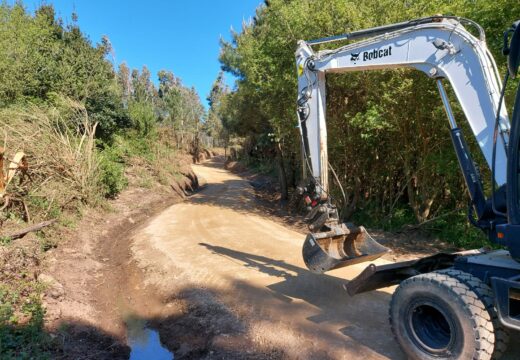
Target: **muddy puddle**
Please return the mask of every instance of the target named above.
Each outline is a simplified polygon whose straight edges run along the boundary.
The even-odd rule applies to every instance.
[[[174,355],[166,348],[161,344],[158,331],[154,330],[148,326],[145,320],[137,319],[130,319],[126,321],[128,336],[128,345],[131,349],[130,360],[146,360],[150,359],[159,360],[170,360],[174,359]]]

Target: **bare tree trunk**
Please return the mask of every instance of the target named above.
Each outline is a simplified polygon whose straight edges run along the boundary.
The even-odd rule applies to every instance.
[[[412,208],[417,221],[419,223],[425,222],[430,213],[431,207],[434,201],[434,197],[430,197],[423,199],[420,195],[416,193],[417,184],[413,183],[418,181],[416,173],[415,175],[411,176],[407,187],[408,192],[409,203]]]
[[[284,163],[283,153],[281,148],[281,144],[277,141],[275,148],[276,148],[276,152],[278,171],[280,185],[281,199],[283,200],[287,200],[288,198],[288,194],[287,177],[285,168]]]
[[[355,183],[354,187],[352,200],[347,204],[344,204],[342,211],[342,219],[344,220],[348,220],[353,214],[356,209],[360,196],[361,181],[362,180],[358,177],[355,178]],[[347,194],[347,201],[349,197]]]
[[[0,196],[4,196],[2,195],[4,194],[6,185],[5,184],[4,165],[4,153],[5,151],[3,147],[0,147]]]
[[[415,182],[417,181],[416,176],[412,171],[407,158],[405,156],[404,166],[405,170],[405,174],[408,179],[407,190],[409,205],[411,206],[417,221],[420,223],[422,222],[422,218],[420,212],[420,206],[418,200],[417,202],[416,189]]]

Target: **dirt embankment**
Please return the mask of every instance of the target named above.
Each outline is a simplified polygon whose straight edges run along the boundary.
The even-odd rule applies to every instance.
[[[137,187],[138,180],[131,170],[129,174],[130,186],[104,209],[94,209],[88,210],[75,230],[69,230],[66,236],[67,240],[47,253],[40,279],[48,285],[43,300],[46,311],[46,329],[59,344],[57,357],[65,359],[127,359],[131,350],[126,344],[126,332],[125,321],[132,317],[131,303],[136,301],[135,296],[142,300],[147,298],[146,290],[140,288],[139,274],[135,271],[129,251],[129,235],[140,227],[147,219],[171,205],[184,200],[187,196],[197,190],[200,184],[198,178],[190,167],[191,159],[186,157],[180,161],[181,174],[171,178],[168,185],[152,184],[147,187]]]

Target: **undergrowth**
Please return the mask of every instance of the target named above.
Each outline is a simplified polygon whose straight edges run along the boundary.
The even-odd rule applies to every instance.
[[[141,136],[134,130],[124,135],[119,135],[115,136],[114,143],[108,151],[111,155],[111,160],[110,164],[125,164],[121,169],[137,167],[137,176],[142,187],[149,188],[157,181],[162,185],[166,185],[171,181],[171,177],[175,177],[180,175],[179,157],[180,154],[175,145],[175,139],[173,129],[166,127],[155,127],[153,131],[148,132],[145,136]],[[126,186],[127,180],[122,173],[118,173],[114,178],[118,186]]]
[[[95,134],[97,123],[92,123],[83,105],[65,98],[56,98],[54,105],[37,105],[29,103],[19,104],[0,110],[0,128],[4,129],[4,145],[6,158],[13,164],[16,154],[24,153],[25,170],[18,171],[7,186],[2,198],[4,214],[17,214],[26,221],[40,221],[59,217],[63,211],[73,211],[82,204],[96,205],[105,195],[99,152],[95,143]]]
[[[355,223],[371,228],[376,228],[392,232],[407,232],[411,230],[418,230],[427,237],[436,237],[461,249],[466,249],[479,248],[492,245],[488,241],[484,233],[469,223],[466,212],[463,210],[453,211],[439,215],[432,219],[422,224],[416,224],[416,220],[411,209],[404,207],[395,210],[391,216],[385,215],[378,215],[369,205],[363,209],[354,213],[352,220]]]
[[[356,210],[349,221],[362,225],[368,228],[375,228],[391,232],[403,232],[418,231],[423,234],[425,238],[434,237],[453,245],[458,248],[463,249],[469,249],[493,246],[488,240],[484,233],[469,223],[466,210],[447,211],[445,214],[438,214],[433,218],[422,224],[418,224],[414,214],[410,207],[402,205],[393,210],[391,215],[383,214],[375,205],[368,203],[361,208]],[[277,170],[273,161],[268,161],[252,157],[245,157],[242,152],[238,152],[238,159],[242,164],[257,173],[277,177]]]
[[[45,311],[42,306],[40,299],[41,290],[40,286],[37,282],[29,280],[22,280],[16,282],[15,288],[4,284],[0,284],[0,353],[3,359],[51,359],[56,347],[51,338],[43,329]]]
[[[43,253],[57,246],[61,235],[60,229],[64,227],[74,228],[86,208],[108,207],[106,199],[114,198],[129,185],[130,174],[138,181],[132,185],[151,188],[158,182],[166,186],[180,175],[179,157],[172,129],[155,126],[144,134],[138,129],[131,129],[119,134],[115,134],[109,143],[97,140],[95,136],[97,124],[92,121],[82,104],[56,96],[51,104],[20,103],[0,110],[0,126],[4,131],[3,142],[5,159],[4,172],[8,172],[16,153],[23,152],[27,166],[23,170],[18,170],[0,197],[0,224],[5,232],[45,220],[57,219],[56,224],[36,233],[29,247],[19,245],[8,236],[0,235],[0,359],[51,359],[60,348],[43,329],[45,311],[42,304],[43,288],[31,269],[38,267]]]
[[[0,246],[0,266],[2,270],[0,274],[0,358],[5,359],[51,359],[56,347],[51,338],[43,329],[45,311],[40,301],[45,287],[35,279],[35,270],[39,264],[38,246],[23,247],[13,243]]]

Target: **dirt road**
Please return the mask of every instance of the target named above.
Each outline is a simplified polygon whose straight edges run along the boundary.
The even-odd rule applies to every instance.
[[[373,292],[350,298],[341,288],[344,280],[355,276],[364,266],[333,271],[326,275],[315,275],[306,270],[301,257],[301,246],[304,236],[285,227],[256,212],[254,195],[249,182],[223,169],[221,163],[214,160],[194,167],[196,174],[208,183],[206,188],[187,201],[170,207],[155,218],[134,236],[132,252],[140,267],[145,269],[146,281],[168,294],[180,294],[204,307],[202,316],[213,316],[201,326],[217,328],[211,333],[210,346],[215,347],[241,349],[252,352],[272,353],[274,358],[282,354],[290,358],[377,359],[400,359],[405,358],[392,337],[387,319],[387,307],[392,290]],[[194,345],[185,345],[181,340],[172,339],[179,342],[181,354]],[[183,336],[181,329],[173,329],[171,336]],[[162,332],[161,340],[168,341]]]
[[[197,188],[197,179],[187,167],[185,178],[178,179],[175,194],[168,188],[147,189],[136,187],[126,190],[112,205],[112,212],[89,212],[67,243],[48,253],[45,273],[51,282],[45,296],[47,331],[61,343],[56,359],[171,359],[171,351],[177,359],[245,359],[249,360],[286,359],[405,359],[389,329],[387,314],[392,288],[349,297],[342,288],[343,283],[363,270],[363,265],[336,270],[324,275],[315,275],[306,270],[301,257],[301,245],[305,236],[298,226],[286,225],[294,219],[272,207],[265,192],[259,200],[248,180],[224,170],[222,161],[214,159],[192,167],[205,187],[186,199],[184,192]],[[398,260],[425,255],[435,250],[419,248],[413,240],[408,242],[405,253],[396,252],[386,259]],[[379,232],[378,238],[396,249],[403,249],[403,239]],[[514,341],[518,334],[514,334],[505,360],[520,359],[520,343]]]

